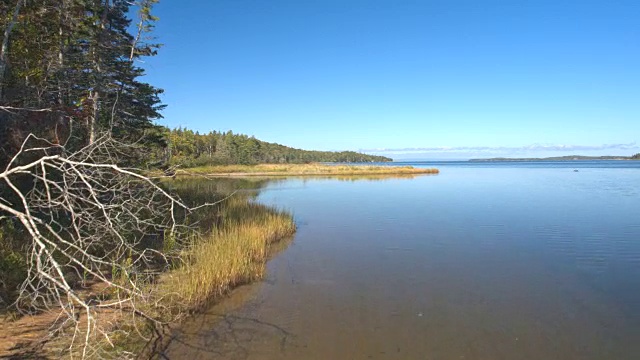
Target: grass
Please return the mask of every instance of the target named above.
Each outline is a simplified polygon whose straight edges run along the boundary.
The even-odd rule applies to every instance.
[[[273,243],[290,236],[296,231],[291,215],[241,198],[236,199],[232,198],[226,206],[223,225],[203,238],[197,239],[185,252],[183,257],[184,265],[167,274],[160,284],[160,293],[173,305],[178,304],[182,311],[188,311],[202,307],[234,287],[262,278],[270,248]]]
[[[292,216],[286,212],[254,202],[248,197],[234,196],[220,204],[220,209],[211,212],[208,216],[222,218],[214,228],[192,237],[190,244],[181,251],[179,265],[161,276],[149,289],[157,300],[153,306],[147,307],[147,311],[163,321],[175,324],[187,315],[198,311],[229,293],[234,287],[263,278],[266,263],[270,255],[283,247],[283,240],[291,237],[296,229]],[[155,337],[144,330],[142,335],[136,332],[144,327],[144,320],[138,319],[138,323],[121,323],[122,335],[112,338],[114,346],[109,351],[110,355],[116,358],[123,354],[132,353],[152,356],[154,349],[147,347],[147,342],[141,335]],[[193,189],[192,184],[183,184],[183,189]],[[201,219],[205,223],[209,224],[213,222]],[[160,343],[167,339],[159,338]]]
[[[177,175],[197,175],[220,176],[291,176],[322,175],[383,175],[387,174],[391,175],[408,174],[435,174],[439,173],[439,169],[429,168],[415,168],[411,166],[383,166],[361,165],[331,165],[325,164],[313,163],[311,164],[269,164],[247,165],[225,165],[198,167],[178,171]]]
[[[290,238],[296,230],[292,216],[287,212],[257,203],[248,196],[237,194],[213,208],[205,208],[198,220],[202,227],[198,233],[192,233],[188,239],[181,239],[182,248],[176,249],[179,260],[175,262],[172,269],[160,275],[157,281],[142,285],[151,297],[149,301],[137,304],[140,310],[166,323],[176,324],[188,314],[196,312],[225,295],[236,286],[263,278],[266,263],[270,255],[288,243],[284,239]],[[98,317],[101,325],[105,325],[110,337],[108,342],[100,333],[94,333],[91,340],[95,355],[110,358],[127,358],[150,351],[148,338],[156,339],[154,330],[147,321],[140,317],[132,317],[130,313],[117,311],[101,311]],[[69,348],[69,336],[59,336],[46,343],[41,349],[42,353],[52,357],[76,355],[82,350],[80,342]],[[214,195],[218,189],[198,188],[198,193],[206,198]],[[182,190],[196,191],[192,183],[181,184]],[[84,328],[80,332],[83,337]]]

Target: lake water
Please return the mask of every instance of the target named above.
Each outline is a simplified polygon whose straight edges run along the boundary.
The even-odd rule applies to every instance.
[[[269,184],[262,190],[257,200],[293,211],[299,230],[290,245],[269,262],[266,280],[237,290],[228,299],[188,321],[176,335],[164,355],[171,359],[583,359],[640,359],[640,161],[583,161],[577,162],[487,163],[447,162],[413,164],[441,169],[440,175],[378,180],[328,179],[290,179]]]

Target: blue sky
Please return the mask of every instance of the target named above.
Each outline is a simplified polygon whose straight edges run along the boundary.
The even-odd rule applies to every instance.
[[[146,59],[147,81],[166,90],[163,100],[168,105],[161,123],[172,127],[181,126],[204,132],[211,130],[231,130],[297,148],[325,150],[359,150],[387,154],[395,158],[465,158],[483,156],[543,156],[573,154],[602,155],[640,153],[640,24],[640,1],[581,1],[333,0],[255,0],[179,1],[163,0],[154,10],[160,18],[155,34],[164,46],[157,57]]]

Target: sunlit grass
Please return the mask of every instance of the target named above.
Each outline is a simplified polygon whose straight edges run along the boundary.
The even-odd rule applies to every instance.
[[[148,285],[148,291],[154,300],[138,305],[144,312],[166,323],[178,324],[182,318],[197,311],[214,302],[237,286],[263,278],[266,263],[270,255],[284,247],[295,231],[295,226],[292,216],[287,212],[257,203],[245,196],[234,196],[221,202],[218,208],[210,209],[209,214],[203,216],[202,221],[213,226],[191,234],[186,246],[180,250],[172,269],[159,276],[156,281]],[[101,338],[95,343],[108,350],[106,354],[114,358],[120,358],[127,354],[142,354],[141,359],[151,355],[148,341],[149,337],[162,341],[143,318],[133,318],[120,316],[111,334],[111,340],[108,344]],[[206,221],[207,216],[222,218],[219,222]]]
[[[362,165],[334,165],[314,163],[310,164],[269,164],[247,165],[224,165],[200,167],[186,169],[178,171],[178,175],[186,175],[190,174],[205,175],[240,175],[245,176],[268,175],[279,176],[314,175],[366,175],[399,174],[437,174],[440,170],[432,168],[417,168],[410,166],[384,166]]]
[[[159,285],[160,293],[171,303],[171,307],[177,306],[185,310],[192,310],[204,305],[238,285],[250,282],[263,276],[271,244],[294,233],[295,227],[291,216],[287,213],[242,199],[231,199],[225,210],[225,215],[222,226],[208,235],[197,239],[183,254],[183,265],[167,274]]]

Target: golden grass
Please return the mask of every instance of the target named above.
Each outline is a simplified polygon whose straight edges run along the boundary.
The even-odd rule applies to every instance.
[[[264,274],[266,262],[270,254],[287,244],[279,241],[290,237],[296,230],[291,214],[251,201],[248,197],[235,196],[222,202],[219,209],[211,210],[211,216],[217,216],[219,210],[223,220],[208,235],[193,235],[190,244],[181,251],[179,266],[161,275],[156,282],[146,284],[150,300],[136,304],[137,309],[163,322],[175,324],[187,314],[199,310],[236,286],[260,279]],[[143,317],[133,317],[126,311],[101,310],[98,316],[99,325],[109,332],[109,341],[99,333],[92,333],[90,344],[96,357],[123,358],[153,350],[145,338],[157,336]],[[43,357],[58,357],[62,354],[79,357],[82,351],[82,341],[78,341],[70,347],[70,336],[59,336],[41,346]],[[41,330],[33,328],[29,334],[38,336],[50,327],[51,319],[45,318]],[[78,336],[83,339],[86,329],[81,327]],[[52,319],[58,318],[54,311]],[[12,354],[5,351],[1,355]]]
[[[261,278],[263,275],[271,244],[279,240],[292,235],[296,230],[291,215],[242,199],[230,199],[226,210],[227,216],[222,227],[203,238],[199,238],[185,253],[183,266],[168,273],[159,286],[160,292],[173,306],[178,305],[182,311],[190,311],[203,306],[236,286]]]
[[[269,164],[247,165],[226,165],[199,167],[182,170],[178,171],[178,175],[188,175],[192,174],[197,175],[220,176],[281,176],[334,175],[382,175],[387,174],[391,175],[406,174],[435,174],[439,173],[439,169],[429,168],[415,168],[411,166],[383,166],[361,165],[332,165],[313,163],[311,164]]]
[[[147,310],[157,318],[169,323],[175,324],[186,315],[200,310],[237,286],[262,278],[268,258],[273,252],[282,248],[283,240],[292,236],[295,231],[295,225],[290,214],[252,201],[245,197],[232,197],[224,202],[222,211],[223,219],[222,224],[212,231],[203,236],[194,236],[189,247],[182,250],[180,266],[162,275],[150,290],[156,297],[155,305],[147,304]],[[152,355],[154,350],[136,331],[132,331],[134,324],[125,321],[120,325],[126,329],[126,336],[119,336],[111,339],[116,346],[109,352],[114,358],[123,353],[131,353],[140,354],[144,358]],[[144,328],[144,320],[138,319],[137,330]],[[145,336],[156,337],[144,329]],[[159,339],[161,343],[168,339]]]

